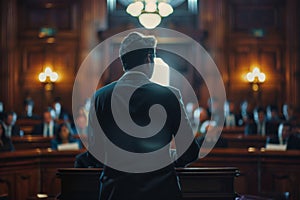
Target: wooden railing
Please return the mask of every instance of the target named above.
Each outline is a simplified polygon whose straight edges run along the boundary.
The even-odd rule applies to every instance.
[[[247,194],[258,195],[262,193],[289,192],[292,200],[296,200],[300,199],[300,151],[265,151],[264,149],[252,148],[246,149],[238,148],[234,149],[230,148],[228,149],[214,149],[205,157],[198,160],[188,167],[231,167],[238,168],[240,172],[240,176],[236,179],[234,188],[237,193],[242,194]],[[56,175],[59,168],[71,168],[74,166],[75,156],[83,151],[53,151],[49,149],[37,149],[33,150],[25,150],[13,152],[0,153],[0,194],[9,194],[9,199],[26,200],[30,197],[34,196],[38,193],[45,193],[54,198],[60,192],[61,182]]]
[[[185,168],[177,169],[177,173],[180,179],[183,198],[185,200],[234,200],[236,196],[234,188],[234,179],[238,176],[239,172],[237,168],[227,168]],[[97,200],[99,193],[99,177],[102,169],[72,169],[68,168],[66,169],[58,169],[58,175],[61,180],[61,193],[58,199],[65,200],[80,200],[84,199],[89,200]]]

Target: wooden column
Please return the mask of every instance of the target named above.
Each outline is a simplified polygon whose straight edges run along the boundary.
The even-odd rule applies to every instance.
[[[17,11],[16,0],[0,0],[1,8],[0,13],[1,17],[1,32],[0,37],[1,41],[0,45],[1,45],[0,49],[1,54],[0,65],[0,83],[1,87],[0,94],[1,99],[0,100],[4,102],[4,110],[10,110],[14,109],[16,103],[18,98],[18,87],[17,83],[18,75],[18,70],[17,47]]]

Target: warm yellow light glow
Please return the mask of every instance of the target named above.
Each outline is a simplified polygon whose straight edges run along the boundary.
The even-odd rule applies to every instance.
[[[56,82],[58,78],[58,74],[56,72],[52,72],[50,75],[50,81],[52,82]]]
[[[254,77],[253,73],[249,72],[248,72],[246,76],[248,82],[253,82],[255,77]]]
[[[266,76],[263,72],[262,73],[258,67],[254,67],[252,71],[247,73],[246,78],[248,82],[252,84],[252,90],[256,92],[257,91],[259,90],[259,84],[264,82],[266,80]]]
[[[51,68],[50,67],[46,67],[45,70],[45,74],[46,76],[50,76],[52,72]]]
[[[41,82],[45,82],[47,77],[46,77],[45,73],[41,72],[39,75],[39,81]]]
[[[260,82],[264,82],[266,78],[265,74],[264,73],[260,73],[258,76],[259,83]]]
[[[258,67],[254,67],[252,71],[253,72],[248,72],[246,76],[247,81],[250,82],[259,82],[261,83],[265,81],[266,77],[266,76],[263,72],[262,73]]]
[[[56,82],[58,80],[58,76],[59,77],[57,72],[53,72],[50,67],[46,67],[44,71],[45,72],[42,72],[40,73],[38,78],[40,82],[45,82],[47,81],[48,83],[47,79],[47,78],[49,78],[48,80],[50,80],[50,82]]]

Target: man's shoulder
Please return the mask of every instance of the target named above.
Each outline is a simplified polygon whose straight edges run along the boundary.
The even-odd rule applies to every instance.
[[[95,92],[94,96],[96,97],[103,94],[104,93],[108,93],[106,92],[112,91],[115,86],[117,82],[115,81],[113,82],[108,84],[100,88]]]

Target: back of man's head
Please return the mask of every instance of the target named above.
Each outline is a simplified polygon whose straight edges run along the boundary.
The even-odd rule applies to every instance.
[[[153,36],[146,36],[140,33],[136,32],[132,32],[126,36],[121,43],[119,51],[119,55],[120,57],[125,71],[129,70],[140,65],[145,64],[145,60],[146,58],[149,54],[154,56],[155,54],[155,50],[157,42],[156,38]]]

